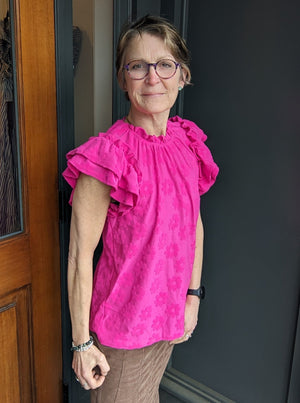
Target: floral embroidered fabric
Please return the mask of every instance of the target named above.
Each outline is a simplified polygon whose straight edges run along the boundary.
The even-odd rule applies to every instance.
[[[210,188],[216,179],[218,168],[205,144],[206,135],[192,122],[175,117],[168,120],[166,136],[150,136],[143,129],[119,120],[105,133],[101,133],[67,154],[68,166],[64,173],[65,178],[73,188],[81,172],[90,175],[111,186],[111,198],[118,203],[111,203],[103,233],[103,251],[96,268],[90,318],[90,329],[97,334],[101,344],[117,348],[131,349],[144,347],[161,340],[171,340],[182,336],[184,331],[184,314],[186,294],[191,275],[195,250],[195,233],[200,204],[200,196]]]

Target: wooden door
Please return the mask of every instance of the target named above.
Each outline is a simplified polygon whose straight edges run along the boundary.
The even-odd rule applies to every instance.
[[[11,30],[12,57],[15,68],[10,71],[13,85],[13,104],[6,103],[1,111],[3,123],[0,135],[0,182],[2,186],[1,203],[1,224],[11,218],[6,231],[2,231],[0,239],[0,403],[35,402],[62,402],[61,367],[60,280],[57,180],[57,129],[56,106],[55,53],[54,17],[54,0],[1,0],[2,25],[3,29],[4,4],[8,8],[10,16],[8,25]],[[5,134],[15,136],[16,144],[12,146],[12,156],[5,152],[3,139]],[[12,195],[9,189],[14,189],[17,194],[17,201],[12,202]],[[1,91],[7,79],[2,73],[0,87]],[[14,114],[16,118],[14,126],[11,121]],[[8,180],[9,174],[14,184]]]

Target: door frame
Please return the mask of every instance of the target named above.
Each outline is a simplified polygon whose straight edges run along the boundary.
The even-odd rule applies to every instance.
[[[74,94],[73,71],[73,54],[72,25],[73,19],[72,0],[54,0],[55,26],[56,62],[57,111],[58,166],[59,217],[60,245],[61,287],[61,307],[62,329],[62,357],[63,361],[62,368],[64,402],[75,402],[82,401],[87,394],[76,381],[71,367],[72,359],[72,354],[70,347],[72,339],[70,315],[68,305],[67,282],[67,273],[68,253],[69,233],[71,214],[71,208],[68,203],[70,195],[70,188],[62,176],[62,173],[66,167],[66,153],[70,150],[74,148]]]
[[[10,16],[13,21],[12,30],[15,60],[14,68],[16,76],[15,100],[18,112],[16,119],[20,141],[20,170],[22,178],[22,206],[24,221],[21,231],[1,239],[0,282],[2,304],[0,312],[10,315],[2,333],[5,343],[8,336],[14,349],[6,349],[6,374],[15,379],[10,383],[6,383],[1,390],[15,392],[15,387],[18,382],[19,391],[14,399],[26,402],[62,401],[61,372],[62,363],[61,354],[61,331],[59,241],[58,218],[57,169],[57,129],[54,28],[54,0],[32,0],[29,8],[27,0],[9,0]]]
[[[31,276],[31,301],[34,377],[34,391],[36,402],[50,400],[62,401],[61,372],[62,365],[61,352],[61,332],[59,244],[58,217],[58,200],[56,183],[57,167],[55,163],[57,156],[57,144],[56,139],[57,131],[54,24],[53,0],[31,0],[29,8],[27,0],[12,0],[14,8],[17,64],[19,126],[22,149],[24,183],[23,188],[23,199],[25,203],[24,219],[25,223],[23,234],[19,234],[19,239],[25,237],[29,241]],[[43,136],[47,136],[48,141],[43,140]]]

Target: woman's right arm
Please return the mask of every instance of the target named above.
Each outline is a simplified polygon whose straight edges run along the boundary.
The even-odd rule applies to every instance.
[[[92,293],[93,277],[93,257],[94,251],[98,243],[104,226],[110,201],[110,187],[87,175],[81,174],[77,182],[73,197],[68,266],[68,287],[69,303],[72,326],[72,337],[75,345],[79,345],[88,341],[90,337],[89,330],[90,309]],[[72,367],[78,379],[85,389],[94,389],[98,387],[103,383],[105,376],[109,370],[109,366],[104,356],[94,344],[89,350],[82,352],[74,352]],[[101,375],[94,369],[98,366],[100,369]]]

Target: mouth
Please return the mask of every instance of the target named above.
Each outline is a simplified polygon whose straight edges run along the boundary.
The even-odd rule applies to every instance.
[[[165,94],[163,93],[146,93],[142,94],[143,96],[150,97],[155,96],[153,97],[157,96],[160,96]]]

